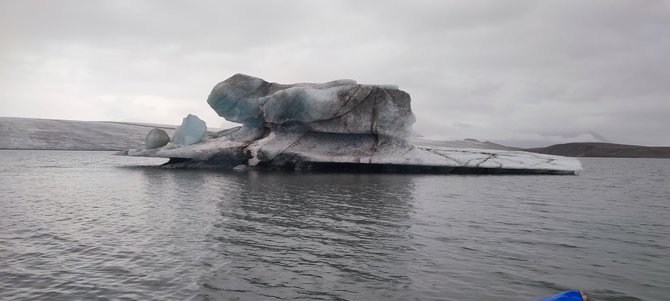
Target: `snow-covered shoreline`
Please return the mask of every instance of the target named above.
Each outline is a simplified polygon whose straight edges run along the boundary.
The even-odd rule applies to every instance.
[[[174,126],[136,123],[128,123],[105,121],[82,121],[30,118],[8,117],[0,117],[0,149],[29,150],[77,150],[100,151],[116,151],[131,148],[142,147],[144,137],[153,127],[159,127],[172,134]]]

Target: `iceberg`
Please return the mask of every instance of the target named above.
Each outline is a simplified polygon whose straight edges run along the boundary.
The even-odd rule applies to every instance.
[[[236,74],[215,86],[206,101],[218,115],[241,126],[206,135],[201,128],[190,125],[198,118],[190,114],[175,132],[174,142],[156,149],[131,149],[124,153],[131,156],[163,157],[171,159],[163,166],[167,168],[263,169],[278,170],[330,170],[454,173],[575,174],[582,169],[579,160],[572,158],[509,150],[449,147],[433,141],[411,137],[412,125],[416,120],[411,108],[409,94],[395,86],[359,84],[352,80],[338,80],[320,84],[314,83],[282,84],[269,82],[248,75]],[[178,142],[181,133],[196,133],[201,138]]]
[[[206,123],[195,115],[188,114],[183,120],[181,125],[175,128],[175,131],[172,140],[174,144],[185,145],[189,145],[201,142],[205,138],[207,131]]]
[[[316,132],[347,134],[375,134],[397,136],[406,136],[415,120],[410,107],[410,96],[406,92],[396,89],[370,85],[360,85],[352,80],[337,80],[322,84],[300,84],[286,85],[267,82],[261,79],[241,74],[237,74],[215,86],[207,101],[217,114],[227,120],[244,124],[249,127],[263,127],[274,128],[288,124],[299,124],[306,130]]]
[[[147,135],[145,138],[145,149],[152,149],[164,146],[171,141],[170,140],[169,136],[164,130],[157,128],[153,128]]]

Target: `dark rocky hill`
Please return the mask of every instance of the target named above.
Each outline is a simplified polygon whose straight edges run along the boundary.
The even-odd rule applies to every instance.
[[[650,147],[646,146],[630,145],[607,143],[585,142],[571,143],[552,145],[547,147],[526,149],[526,151],[547,154],[576,157],[610,157],[633,158],[670,158],[670,147]]]

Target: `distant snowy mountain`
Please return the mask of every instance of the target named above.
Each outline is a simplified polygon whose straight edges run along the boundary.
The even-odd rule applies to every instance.
[[[144,139],[148,132],[155,127],[162,128],[172,136],[174,126],[162,125],[125,123],[115,122],[58,120],[8,117],[0,117],[0,149],[72,150],[120,150],[143,147]]]
[[[155,127],[162,128],[172,137],[175,126],[159,124],[115,122],[103,121],[80,121],[26,118],[6,117],[0,117],[0,149],[68,150],[123,150],[143,147],[144,139],[148,132]],[[469,139],[453,141],[434,141],[417,137],[413,139],[416,144],[425,145],[508,150],[516,150],[517,148],[509,147],[489,142],[481,142],[474,139]]]
[[[414,145],[429,146],[454,147],[463,148],[488,149],[503,150],[522,150],[519,148],[506,146],[504,145],[493,143],[489,141],[482,142],[478,140],[471,138],[460,140],[447,140],[443,141],[426,139],[421,137],[415,137],[411,139],[411,140]]]

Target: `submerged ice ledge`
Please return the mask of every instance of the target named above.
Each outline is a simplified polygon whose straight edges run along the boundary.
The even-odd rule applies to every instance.
[[[298,170],[345,170],[411,172],[465,173],[571,174],[581,171],[581,163],[574,158],[538,154],[526,152],[437,146],[428,140],[408,140],[414,119],[408,94],[393,86],[362,85],[350,80],[342,80],[321,84],[303,84],[285,85],[267,82],[257,78],[238,74],[215,86],[207,101],[220,116],[243,125],[208,135],[199,142],[189,145],[170,143],[160,148],[127,150],[124,154],[131,156],[164,157],[172,159],[163,167],[178,168],[212,168],[223,169],[244,168]]]

